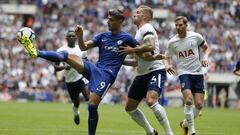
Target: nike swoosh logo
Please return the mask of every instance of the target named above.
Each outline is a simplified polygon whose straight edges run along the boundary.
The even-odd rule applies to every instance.
[[[108,41],[103,39],[101,41],[103,42]]]

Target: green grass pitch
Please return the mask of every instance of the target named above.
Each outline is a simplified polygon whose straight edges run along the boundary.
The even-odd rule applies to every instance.
[[[80,111],[81,109],[81,118],[80,125],[76,126],[73,122],[73,114],[71,108],[71,104],[55,103],[30,103],[0,102],[0,135],[87,135],[87,119],[88,115],[87,108],[86,104],[81,104]],[[240,135],[240,110],[234,109],[209,109],[205,108],[203,112],[203,116],[196,119],[195,121],[196,129],[199,135]],[[124,105],[100,105],[99,110],[99,114],[100,118],[97,130],[97,135],[145,135],[144,130],[134,123],[127,114],[124,110]],[[181,135],[181,130],[179,127],[179,123],[183,118],[183,108],[173,108],[167,107],[166,109],[170,122],[172,128],[175,134],[176,135]],[[162,127],[158,123],[150,109],[146,106],[142,104],[141,108],[146,115],[153,127],[158,130],[159,134],[162,135],[164,134]]]

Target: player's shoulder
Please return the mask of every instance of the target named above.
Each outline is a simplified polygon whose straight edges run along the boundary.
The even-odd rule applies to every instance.
[[[152,31],[155,31],[154,27],[149,23],[144,24],[141,28],[139,28],[140,33],[141,32]]]
[[[59,51],[67,50],[67,46],[65,45],[61,46],[61,47],[56,50]]]
[[[125,31],[122,31],[120,34],[120,36],[123,36],[125,38],[134,38],[131,34]]]
[[[153,25],[149,23],[144,24],[141,28],[144,29],[150,29],[148,28],[154,29]]]
[[[199,33],[192,31],[187,31],[187,35],[190,36],[202,37],[203,36]]]
[[[130,36],[131,34],[126,31],[123,31],[119,34],[124,35]]]
[[[111,34],[111,32],[109,31],[104,31],[106,32],[101,32],[96,35],[101,36],[105,35],[106,36]]]
[[[168,40],[168,44],[171,44],[178,41],[179,39],[178,35],[177,34],[175,35]]]
[[[100,34],[98,35],[110,37],[109,36],[111,37],[114,36],[132,36],[130,33],[123,31],[116,35],[113,35],[111,31],[105,31],[107,32],[98,33]]]
[[[77,43],[74,48],[74,50],[77,49],[75,50],[80,50],[81,52],[79,45]]]
[[[107,31],[103,32],[97,33],[95,37],[101,38],[104,37],[111,37],[111,32],[110,31]]]

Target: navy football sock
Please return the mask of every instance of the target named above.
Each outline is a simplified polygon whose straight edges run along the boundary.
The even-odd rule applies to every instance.
[[[88,107],[89,114],[88,121],[88,129],[89,135],[95,135],[98,122],[98,110],[97,112],[98,107],[97,105],[89,104]]]
[[[63,62],[67,61],[68,56],[68,52],[66,51],[54,52],[56,51],[45,51],[39,50],[38,53],[38,57],[54,62]]]

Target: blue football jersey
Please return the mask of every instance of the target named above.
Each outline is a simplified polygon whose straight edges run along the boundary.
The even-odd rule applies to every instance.
[[[126,56],[123,56],[119,55],[119,47],[122,46],[128,45],[132,47],[137,47],[135,46],[139,44],[135,39],[135,38],[128,33],[126,32],[121,32],[117,34],[113,34],[109,31],[110,32],[104,32],[99,34],[92,39],[93,42],[95,47],[99,47],[99,59],[97,63],[96,62],[96,66],[102,69],[106,70],[111,73],[114,77],[116,77],[121,66]]]

